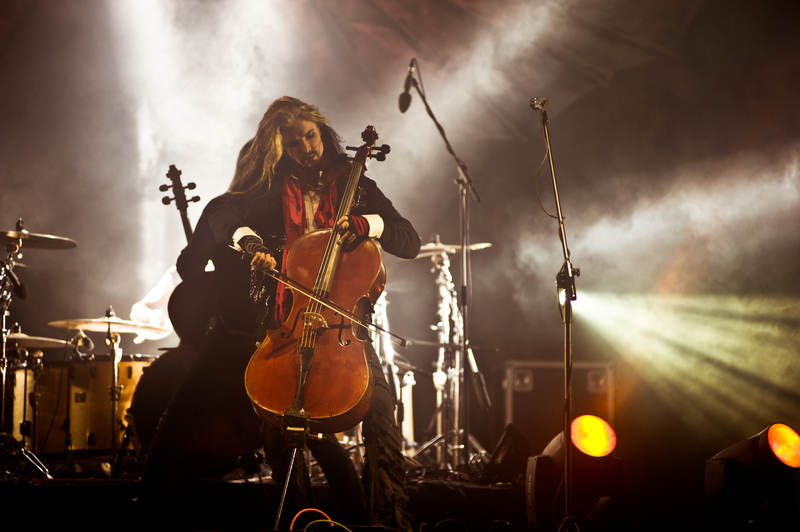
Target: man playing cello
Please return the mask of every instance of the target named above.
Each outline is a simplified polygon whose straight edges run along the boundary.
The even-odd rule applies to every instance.
[[[243,374],[257,343],[263,341],[266,331],[279,327],[291,308],[291,291],[263,274],[262,270],[284,270],[292,244],[306,233],[323,228],[333,228],[337,242],[350,251],[368,239],[377,239],[382,249],[401,258],[414,258],[420,250],[420,238],[410,222],[400,215],[371,178],[356,175],[357,187],[348,215],[335,219],[352,164],[344,153],[340,139],[317,108],[290,96],[275,100],[267,110],[249,147],[244,149],[228,192],[208,203],[189,245],[182,252],[176,265],[184,281],[201,275],[209,258],[215,263],[214,312],[207,336],[196,361],[170,402],[149,450],[143,478],[143,497],[162,495],[186,441],[204,409],[219,412],[221,403],[233,418],[259,423],[243,385]],[[362,426],[366,449],[364,475],[360,483],[347,453],[330,435],[307,443],[352,524],[373,524],[411,531],[400,432],[394,418],[394,400],[373,349],[365,342],[375,394]],[[273,470],[273,478],[282,488],[291,454],[279,427],[267,424],[263,431],[267,462]],[[308,505],[307,488],[301,481],[294,487],[297,507]]]

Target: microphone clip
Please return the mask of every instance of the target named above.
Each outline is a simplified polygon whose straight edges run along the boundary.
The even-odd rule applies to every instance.
[[[79,355],[85,355],[91,353],[95,348],[93,341],[89,337],[85,335],[84,331],[78,329],[76,335],[72,338],[71,343]]]
[[[535,97],[530,100],[530,106],[532,110],[544,111],[548,101],[546,98],[537,98]]]

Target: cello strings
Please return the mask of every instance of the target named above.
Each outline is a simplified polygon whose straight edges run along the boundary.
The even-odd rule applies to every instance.
[[[336,266],[332,263],[338,258],[341,249],[337,247],[335,226],[331,232],[314,285],[314,294],[320,297],[326,297],[330,291],[330,284],[333,278],[332,274],[326,279],[325,273]],[[349,213],[359,178],[364,169],[365,163],[356,157],[336,217],[337,221]],[[304,318],[303,323],[303,332],[301,336],[300,348],[310,348],[316,343],[316,330],[311,320]],[[305,314],[322,314],[322,305],[316,301],[310,300]],[[369,155],[370,146],[364,146],[358,154],[365,158]]]

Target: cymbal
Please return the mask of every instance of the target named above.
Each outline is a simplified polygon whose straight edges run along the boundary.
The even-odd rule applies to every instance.
[[[425,257],[445,253],[454,254],[462,249],[462,245],[449,245],[437,242],[431,242],[421,246],[420,252],[417,256],[417,258]],[[492,243],[476,243],[468,246],[468,249],[472,251],[476,250],[485,249],[491,247]]]
[[[44,234],[31,233],[25,230],[13,231],[0,232],[0,244],[5,245],[15,243],[22,241],[22,245],[27,248],[50,249],[69,249],[74,247],[78,244],[74,240],[67,238]]]
[[[18,347],[39,349],[57,347],[62,347],[71,344],[68,342],[63,340],[41,337],[30,336],[23,333],[9,333],[7,339],[9,343],[15,343]]]
[[[112,332],[121,333],[169,333],[168,329],[121,319],[115,316],[90,319],[80,319],[52,321],[47,324],[58,328],[96,332],[106,332],[110,329]]]

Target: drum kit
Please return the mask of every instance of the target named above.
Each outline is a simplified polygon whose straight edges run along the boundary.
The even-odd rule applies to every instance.
[[[166,332],[161,328],[120,319],[109,308],[104,317],[50,321],[49,326],[76,331],[71,341],[28,335],[21,332],[18,326],[8,327],[9,308],[14,295],[24,300],[27,291],[14,272],[23,248],[58,250],[74,248],[78,243],[68,238],[28,232],[20,219],[14,231],[0,232],[0,244],[7,245],[7,257],[0,262],[0,301],[2,341],[0,352],[0,466],[3,474],[25,474],[52,478],[41,457],[90,458],[107,465],[119,466],[125,453],[136,449],[138,444],[128,413],[137,384],[145,369],[157,357],[145,355],[123,355],[120,346],[120,335]],[[91,351],[95,347],[84,332],[106,332],[107,354],[84,354],[81,348]],[[45,358],[42,349],[61,349],[66,356],[56,361]]]

